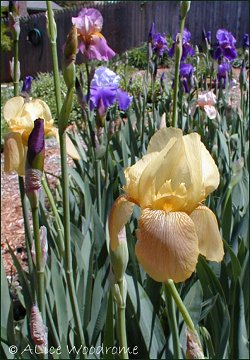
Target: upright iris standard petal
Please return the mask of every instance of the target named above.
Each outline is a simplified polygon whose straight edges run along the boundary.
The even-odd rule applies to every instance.
[[[32,83],[33,79],[33,77],[31,76],[26,76],[23,82],[22,91],[23,92],[30,93]]]
[[[135,164],[125,170],[126,184],[124,188],[125,194],[117,199],[112,208],[110,218],[110,227],[111,248],[115,249],[121,241],[125,240],[123,227],[130,217],[132,212],[132,203],[136,204],[141,207],[142,212],[139,222],[139,227],[136,233],[137,241],[135,249],[136,255],[143,268],[154,280],[162,282],[172,278],[175,282],[184,281],[189,278],[195,269],[199,254],[204,255],[209,261],[221,261],[224,253],[222,240],[216,219],[211,210],[201,204],[209,194],[219,186],[219,173],[216,165],[210,154],[202,143],[198,134],[194,133],[183,136],[181,129],[171,128],[162,128],[151,138],[148,148],[148,152]]]
[[[191,38],[191,34],[185,27],[183,31],[182,44],[182,53],[181,62],[184,62],[189,54],[189,56],[193,56],[195,53],[195,52],[191,44],[190,43]],[[174,43],[168,53],[170,57],[173,57],[175,50],[176,43]],[[178,33],[176,36],[177,37]]]

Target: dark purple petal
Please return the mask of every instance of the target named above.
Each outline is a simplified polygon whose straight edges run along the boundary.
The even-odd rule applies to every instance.
[[[214,53],[214,57],[216,60],[220,60],[220,59],[222,55],[222,50],[220,46],[218,46],[215,51]]]
[[[130,105],[132,101],[132,96],[129,96],[127,92],[122,91],[121,89],[117,89],[117,94],[118,102],[120,110],[127,110]]]
[[[148,36],[148,42],[152,42],[153,36],[155,32],[155,26],[154,22],[152,22],[150,30]]]
[[[30,93],[32,83],[33,77],[31,76],[26,76],[23,82],[22,91],[23,92]]]
[[[152,49],[155,54],[159,56],[162,56],[164,52],[168,52],[169,48],[168,50],[167,42],[165,36],[159,33],[157,33],[153,35],[152,42]]]
[[[224,29],[219,29],[216,34],[216,37],[218,41],[219,45],[226,45],[235,46],[236,42],[236,40],[232,34],[226,30]]]
[[[168,54],[170,57],[174,57],[173,56],[175,52],[175,44],[174,42],[171,48],[168,52]]]
[[[230,61],[235,60],[233,59],[237,58],[237,51],[235,47],[227,46],[229,47],[227,47],[222,50],[224,58]]]
[[[184,43],[186,44],[183,44],[182,52],[182,56],[181,61],[185,61],[188,55],[191,56],[192,56],[196,53],[195,52],[193,48],[189,43]]]
[[[249,47],[249,34],[245,33],[247,34],[244,34],[243,39],[243,47],[244,49]]]
[[[180,66],[180,77],[185,77],[187,78],[192,76],[194,70],[192,65],[187,63],[181,63]]]
[[[227,62],[225,62],[221,64],[218,67],[218,76],[221,77],[226,77],[227,73],[231,70],[231,65]]]
[[[44,120],[39,118],[34,121],[34,127],[29,137],[28,141],[28,145],[27,158],[30,166],[31,166],[37,155],[44,151],[45,150],[44,129]]]
[[[207,31],[206,36],[208,43],[211,44],[211,31]]]
[[[182,40],[183,44],[188,43],[190,42],[191,38],[191,33],[185,28],[184,27],[183,34],[183,38]]]

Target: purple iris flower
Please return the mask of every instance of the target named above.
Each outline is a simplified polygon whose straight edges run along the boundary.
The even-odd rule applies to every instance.
[[[104,114],[107,109],[118,101],[118,103],[120,110],[127,110],[130,105],[132,101],[132,96],[130,96],[119,87],[120,80],[120,76],[119,76],[109,69],[101,65],[96,71],[90,85],[90,107],[92,111],[94,108],[101,109]]]
[[[26,76],[23,82],[22,91],[23,92],[30,93],[32,83],[33,77],[31,76]]]
[[[164,52],[168,52],[169,50],[168,48],[166,39],[164,34],[156,33],[152,35],[152,49],[155,54],[160,57],[163,56]]]
[[[181,62],[185,61],[188,55],[192,56],[196,53],[195,52],[193,48],[190,43],[191,35],[191,33],[185,28],[183,32],[182,47],[182,53]],[[170,57],[174,57],[173,56],[175,52],[175,46],[176,44],[174,43],[168,53]]]
[[[218,40],[218,45],[215,51],[214,56],[216,60],[220,60],[223,56],[226,60],[230,61],[234,60],[237,56],[237,51],[235,46],[236,42],[236,40],[232,34],[226,30],[224,29],[219,29],[216,34],[217,42]]]
[[[181,63],[180,66],[180,79],[183,85],[185,92],[185,93],[189,93],[191,89],[193,86],[193,75],[194,69],[192,65],[187,63]]]
[[[249,48],[249,34],[245,33],[247,34],[244,34],[243,39],[243,45],[242,45],[244,50],[248,48]]]
[[[219,84],[223,87],[225,86],[228,74],[231,69],[231,67],[230,63],[226,62],[224,62],[218,66],[218,71],[217,76]]]
[[[27,158],[28,162],[31,167],[39,168],[42,167],[43,169],[44,154],[45,150],[44,129],[44,120],[39,118],[34,121],[34,127],[28,139],[28,145]],[[41,154],[41,158],[42,164],[40,164],[40,160],[36,157]],[[33,161],[38,160],[35,162]]]

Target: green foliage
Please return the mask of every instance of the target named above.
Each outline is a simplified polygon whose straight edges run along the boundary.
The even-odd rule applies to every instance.
[[[158,78],[154,79],[150,69],[148,76],[145,72],[134,76],[132,66],[145,67],[145,47],[128,54],[129,64],[124,64],[123,57],[112,65],[122,78],[122,87],[133,94],[133,104],[127,112],[120,112],[115,105],[109,109],[107,118],[97,148],[92,130],[97,130],[95,111],[82,117],[76,97],[70,119],[76,123],[77,131],[70,136],[80,155],[80,160],[74,160],[74,167],[69,167],[70,230],[72,253],[72,270],[81,322],[87,347],[118,346],[117,325],[118,309],[112,298],[111,287],[110,260],[107,248],[109,241],[108,218],[113,202],[121,193],[125,183],[124,168],[132,165],[144,155],[151,137],[162,126],[171,124],[172,98],[171,75],[163,88]],[[208,54],[199,54],[200,62],[196,64],[197,87],[189,95],[179,91],[178,108],[178,126],[185,133],[198,132],[204,144],[212,155],[220,173],[220,184],[217,190],[208,197],[206,204],[216,215],[224,243],[225,256],[221,263],[208,262],[200,255],[195,273],[185,282],[177,285],[178,291],[199,333],[206,359],[242,359],[248,357],[249,321],[249,247],[248,240],[249,201],[248,197],[249,181],[248,173],[249,153],[249,110],[248,89],[241,93],[242,98],[236,109],[228,105],[230,100],[229,89],[217,91],[217,118],[212,120],[207,117],[203,109],[197,108],[194,112],[190,111],[196,103],[197,92],[208,89],[213,75],[212,61]],[[126,228],[129,256],[126,278],[128,291],[126,308],[127,337],[130,348],[138,346],[138,353],[129,358],[162,359],[174,359],[173,336],[170,329],[174,314],[169,314],[169,304],[163,293],[162,284],[154,282],[139,265],[134,252],[136,230],[140,213],[139,207],[135,206],[131,220]],[[40,202],[40,224],[47,227],[49,247],[46,268],[46,325],[48,329],[50,347],[60,347],[60,354],[48,358],[79,359],[74,346],[79,350],[79,341],[67,283],[67,273],[60,244],[60,235],[63,231],[62,184],[60,176],[55,192],[55,209]],[[1,318],[1,353],[4,358],[11,358],[7,347],[14,344],[18,347],[17,358],[26,358],[22,354],[27,345],[33,346],[29,328],[31,306],[34,301],[34,266],[31,261],[29,272],[21,268],[14,253],[10,247],[10,253],[18,271],[22,291],[17,291],[17,297],[26,310],[24,318],[13,318],[13,307],[6,278],[2,267],[1,277],[2,291],[1,303],[3,314]],[[47,102],[55,119],[56,113],[53,78],[50,74],[39,74],[32,86],[32,97],[42,99]],[[182,315],[177,311],[176,316],[178,342],[181,352],[181,358],[185,358],[187,337]],[[87,358],[119,358],[110,354],[91,355]],[[66,88],[61,77],[62,95],[66,94]],[[33,359],[37,356],[26,353],[27,358]],[[162,124],[162,116],[165,112],[167,120]],[[129,80],[131,75],[135,78],[130,85]],[[86,74],[83,70],[83,75],[86,84]],[[28,258],[32,255],[27,248]]]
[[[4,22],[2,18],[2,16],[3,12],[8,11],[3,7],[1,7],[1,51],[3,52],[7,52],[11,51],[13,43],[13,41],[11,37],[10,31],[8,27]]]

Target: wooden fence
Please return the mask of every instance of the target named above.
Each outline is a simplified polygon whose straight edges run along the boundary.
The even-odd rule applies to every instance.
[[[101,5],[94,2],[92,6],[100,10],[104,18],[103,33],[109,44],[117,53],[121,53],[138,45],[145,41],[147,38],[151,23],[155,22],[156,31],[163,32],[174,37],[179,27],[179,1],[122,1],[113,4],[105,3]],[[186,20],[186,26],[191,32],[192,36],[191,40],[193,44],[200,44],[202,39],[202,29],[211,30],[213,43],[215,41],[215,36],[217,29],[224,28],[232,32],[237,40],[237,44],[240,48],[244,32],[248,34],[249,14],[249,8],[248,1],[191,1],[191,8]],[[51,71],[52,67],[50,49],[46,28],[46,19],[45,14],[39,14],[21,18],[20,50],[19,52],[21,67],[21,79],[28,75],[35,75],[39,72],[44,72]],[[80,8],[76,8],[65,9],[55,12],[55,19],[57,24],[58,32],[57,44],[58,44],[59,65],[61,66],[62,52],[62,46],[71,27],[71,16],[77,16]],[[1,82],[5,82],[10,81],[9,61],[13,54],[2,54],[1,61]],[[36,46],[32,45],[27,39],[28,34],[33,28],[37,28],[42,33],[42,41]]]

